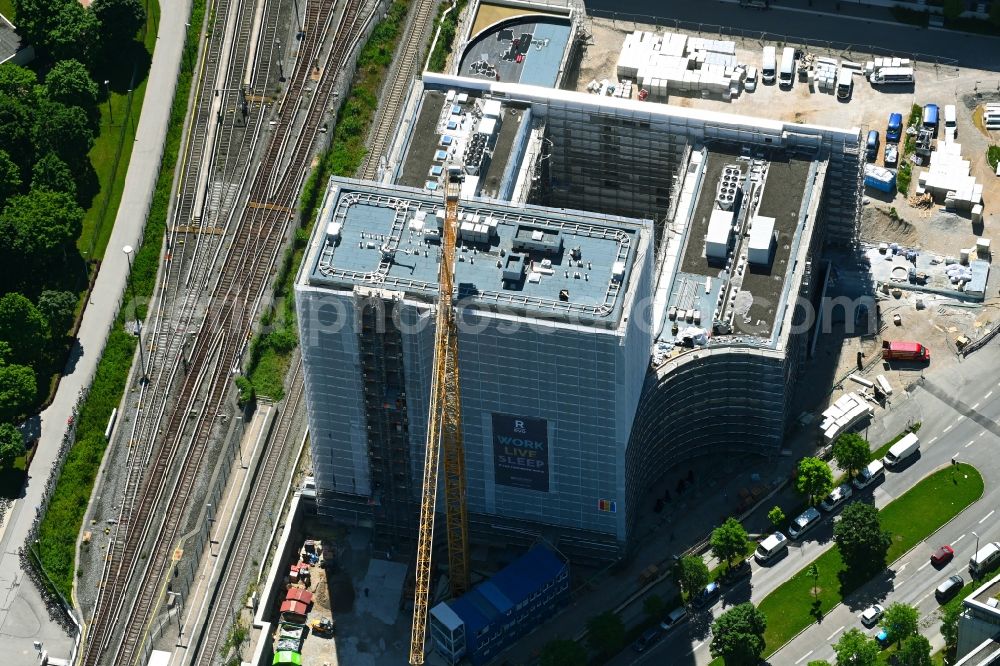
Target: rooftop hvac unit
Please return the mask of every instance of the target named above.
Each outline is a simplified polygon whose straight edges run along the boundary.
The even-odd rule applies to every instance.
[[[723,210],[729,211],[733,208],[738,190],[741,173],[739,167],[734,165],[726,165],[723,170],[718,184],[717,201],[718,206]]]

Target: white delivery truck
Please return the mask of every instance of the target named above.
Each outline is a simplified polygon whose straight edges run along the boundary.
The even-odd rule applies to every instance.
[[[760,543],[754,554],[758,562],[763,563],[770,561],[786,551],[788,547],[788,538],[781,532],[776,532],[765,539]]]
[[[795,53],[793,48],[789,47],[784,47],[782,54],[779,73],[779,85],[783,87],[791,87],[794,81],[795,63]]]
[[[776,72],[776,50],[774,46],[763,46],[763,57],[761,69],[761,74],[762,80],[765,84],[769,84],[775,82]]]
[[[915,433],[908,433],[892,446],[886,454],[883,459],[886,466],[890,469],[898,466],[905,460],[919,451],[919,440]]]
[[[953,143],[957,136],[957,113],[956,106],[950,104],[944,106],[944,120],[946,143]]]
[[[852,94],[853,84],[853,75],[852,70],[842,67],[838,71],[836,94],[837,98],[841,100],[849,100]]]
[[[969,571],[973,578],[978,579],[991,570],[1000,562],[1000,543],[996,542],[991,542],[981,548],[970,558],[969,565]]]

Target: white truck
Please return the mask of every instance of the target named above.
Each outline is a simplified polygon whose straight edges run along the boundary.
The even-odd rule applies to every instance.
[[[891,469],[898,466],[905,460],[919,451],[919,440],[915,433],[908,433],[892,446],[883,458],[883,460],[887,468]]]
[[[969,571],[972,577],[976,579],[981,577],[995,567],[1000,561],[1000,543],[996,542],[991,542],[981,548],[970,558],[969,565]]]
[[[794,81],[795,69],[795,52],[793,48],[789,47],[784,47],[782,54],[779,75],[779,85],[783,87],[791,87]]]
[[[763,56],[761,70],[761,74],[762,80],[765,84],[769,84],[775,81],[777,65],[776,64],[776,50],[774,46],[763,46]]]

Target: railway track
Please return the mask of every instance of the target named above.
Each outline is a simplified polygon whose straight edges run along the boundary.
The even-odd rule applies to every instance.
[[[303,384],[301,376],[301,357],[297,352],[292,361],[292,373],[289,379],[289,391],[282,410],[279,414],[273,439],[266,447],[264,456],[260,463],[240,522],[230,547],[229,556],[211,601],[209,616],[202,631],[192,664],[196,666],[209,666],[220,657],[234,609],[238,608],[241,601],[241,582],[249,566],[254,539],[259,534],[272,486],[282,473],[280,466],[289,451],[296,443],[290,436],[302,403]]]
[[[357,176],[368,181],[377,179],[381,158],[389,146],[393,137],[401,108],[409,91],[409,82],[421,72],[426,38],[432,27],[437,4],[434,0],[415,0],[414,14],[408,25],[400,42],[401,50],[395,61],[394,68],[387,80],[395,82],[403,82],[404,85],[388,85],[384,87],[383,100],[376,115],[370,138],[371,145]]]
[[[158,449],[141,484],[130,483],[134,492],[126,537],[115,542],[103,592],[105,604],[99,602],[82,663],[98,663],[103,653],[111,653],[110,629],[123,621],[122,644],[114,653],[114,663],[135,664],[150,620],[171,562],[171,552],[191,496],[191,490],[215,427],[215,414],[224,413],[232,369],[239,364],[266,281],[274,266],[318,128],[327,109],[335,77],[324,76],[308,103],[305,125],[294,141],[289,168],[276,173],[281,154],[290,140],[289,134],[304,90],[313,73],[311,64],[319,60],[321,41],[333,18],[332,1],[308,3],[306,10],[305,33],[296,68],[284,97],[298,101],[295,106],[284,105],[250,188],[249,203],[241,215],[213,292],[212,316],[203,320],[194,339],[191,358],[181,383],[180,398],[170,411],[162,401],[159,415],[148,422],[159,424],[166,415],[164,445]],[[351,0],[345,9],[340,28],[351,35],[360,25],[360,0]],[[336,72],[346,56],[351,41],[339,40],[328,61]],[[139,595],[126,616],[122,616],[122,602],[136,575]],[[149,538],[153,541],[145,571],[136,570],[141,549]],[[182,466],[174,484],[169,484],[170,470],[177,462]],[[190,435],[185,434],[191,412],[199,414]],[[152,518],[163,515],[159,526]],[[147,458],[153,455],[153,446],[148,447]],[[199,195],[188,188],[187,197]]]

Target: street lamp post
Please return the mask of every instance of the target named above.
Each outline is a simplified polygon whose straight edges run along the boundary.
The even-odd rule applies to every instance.
[[[279,80],[281,82],[285,82],[285,77],[283,73],[283,61],[282,53],[281,44],[280,40],[276,40],[276,43],[278,51]]]
[[[142,324],[138,315],[137,302],[134,290],[134,283],[132,277],[132,263],[131,258],[134,250],[132,246],[126,245],[123,250],[127,257],[129,269],[128,276],[128,280],[136,315],[138,343],[142,375],[141,379],[143,382],[147,381],[146,365],[144,360],[144,356],[142,340]]]
[[[110,124],[114,125],[113,124],[113,115],[112,104],[109,87],[110,81],[105,79],[104,82],[107,98],[108,103]]]
[[[975,532],[971,532],[972,535],[976,537],[976,542],[975,553],[979,553],[979,535]]]

